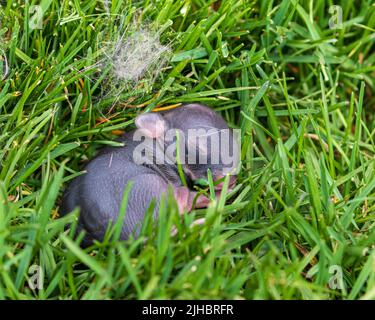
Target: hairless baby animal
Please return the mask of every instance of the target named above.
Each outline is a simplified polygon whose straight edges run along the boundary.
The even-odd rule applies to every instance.
[[[157,218],[160,197],[171,189],[176,200],[181,213],[192,211],[194,197],[196,209],[208,206],[209,199],[203,195],[198,195],[192,188],[193,182],[200,179],[207,179],[207,170],[210,169],[214,180],[222,179],[226,174],[230,174],[229,184],[232,188],[236,180],[235,172],[238,168],[239,150],[238,142],[233,137],[233,130],[229,129],[227,124],[222,117],[209,107],[199,104],[189,104],[166,111],[145,113],[138,116],[135,120],[136,129],[125,134],[118,140],[125,144],[121,147],[107,147],[101,150],[96,157],[89,162],[85,168],[86,173],[74,179],[64,193],[60,212],[63,216],[78,207],[80,211],[77,232],[82,230],[86,232],[82,245],[86,246],[91,244],[94,239],[103,240],[109,221],[116,222],[119,213],[124,191],[129,181],[133,183],[129,193],[125,217],[122,227],[120,238],[125,239],[132,233],[137,236],[146,211],[153,199],[156,204],[153,217]],[[223,151],[229,151],[231,156],[231,163],[224,162],[222,157]],[[223,145],[223,132],[229,133],[228,139],[229,145]],[[179,171],[180,164],[186,184],[183,184]],[[179,147],[181,160],[170,155],[175,155]],[[218,183],[215,188],[219,192],[222,187],[222,183]],[[168,136],[172,133],[177,133],[171,140]],[[205,138],[205,143],[199,142],[201,137]],[[193,135],[199,132],[198,139]]]

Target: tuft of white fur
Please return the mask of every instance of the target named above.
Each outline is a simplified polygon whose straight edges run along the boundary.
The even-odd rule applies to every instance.
[[[165,29],[158,29],[147,24],[140,22],[134,15],[133,22],[128,22],[118,21],[107,29],[97,33],[97,59],[95,64],[98,68],[99,74],[98,75],[102,82],[100,87],[101,93],[100,99],[105,99],[109,98],[113,101],[112,106],[116,105],[120,98],[125,93],[129,93],[137,89],[140,89],[138,96],[151,91],[159,75],[167,66],[172,55],[171,44],[162,44],[160,40],[160,36]]]
[[[160,44],[159,35],[145,29],[140,29],[126,36],[121,37],[115,44],[114,50],[112,54],[109,58],[112,63],[114,75],[120,80],[133,82],[137,82],[145,76],[155,78],[167,61],[171,53],[171,49],[168,46]]]

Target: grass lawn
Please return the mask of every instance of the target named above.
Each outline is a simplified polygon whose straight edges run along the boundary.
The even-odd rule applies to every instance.
[[[372,1],[284,0],[224,0],[220,1],[188,0],[130,1],[62,0],[7,0],[0,3],[0,299],[258,299],[375,299],[375,7]],[[119,223],[110,228],[104,241],[82,250],[73,236],[78,212],[58,219],[61,196],[66,185],[104,145],[119,145],[114,141],[122,132],[134,129],[134,118],[142,112],[189,102],[201,102],[219,111],[232,127],[242,129],[242,166],[236,188],[219,201],[213,199],[209,208],[197,210],[181,218],[172,198],[162,203],[158,222],[153,227],[149,211],[139,239],[118,240]],[[192,220],[207,217],[204,225],[191,227]],[[178,235],[169,235],[174,224]]]

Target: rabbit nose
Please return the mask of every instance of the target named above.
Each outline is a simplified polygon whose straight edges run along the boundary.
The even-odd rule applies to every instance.
[[[231,175],[229,179],[228,190],[233,189],[234,186],[236,182],[236,176]],[[215,190],[222,190],[224,183],[224,181],[221,182],[215,186]],[[225,178],[225,176],[221,175],[214,180],[220,180]]]

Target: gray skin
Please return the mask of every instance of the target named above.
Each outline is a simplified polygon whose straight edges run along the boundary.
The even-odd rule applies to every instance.
[[[135,162],[133,153],[142,141],[135,141],[136,129],[123,135],[118,141],[124,142],[124,147],[108,147],[101,150],[97,156],[88,163],[85,169],[86,173],[74,179],[70,184],[64,194],[60,211],[61,215],[68,214],[79,206],[80,212],[77,233],[84,229],[86,234],[81,246],[90,245],[94,239],[102,241],[109,222],[116,223],[124,191],[129,181],[133,183],[129,193],[125,217],[120,238],[125,240],[131,234],[137,236],[146,211],[153,200],[156,204],[153,217],[157,218],[158,202],[162,194],[167,194],[168,190],[172,190],[178,205],[180,213],[192,211],[193,200],[196,196],[196,192],[184,186],[181,182],[176,163],[156,164],[154,157],[151,164],[139,164]],[[204,128],[229,129],[224,119],[208,107],[198,104],[190,104],[164,112],[142,114],[136,118],[135,123],[140,133],[155,143],[152,148],[158,149],[158,142],[167,147],[171,147],[173,141],[167,142],[163,139],[168,129],[178,129],[183,134],[187,134],[187,130]],[[203,148],[199,143],[192,145],[180,139],[181,146],[185,148],[186,164],[182,164],[185,178],[191,189],[193,180],[202,179],[207,179],[207,170],[211,169],[214,179],[222,179],[225,166],[221,163],[213,164],[209,155],[205,164],[189,164],[187,157],[193,146],[198,159],[200,152],[210,153],[211,147],[210,138]],[[207,207],[209,201],[205,196],[201,195],[196,198],[195,208]],[[230,179],[230,186],[234,185],[236,176],[232,175]],[[238,146],[232,146],[232,152],[238,153]],[[216,188],[219,192],[222,186],[220,183]]]

